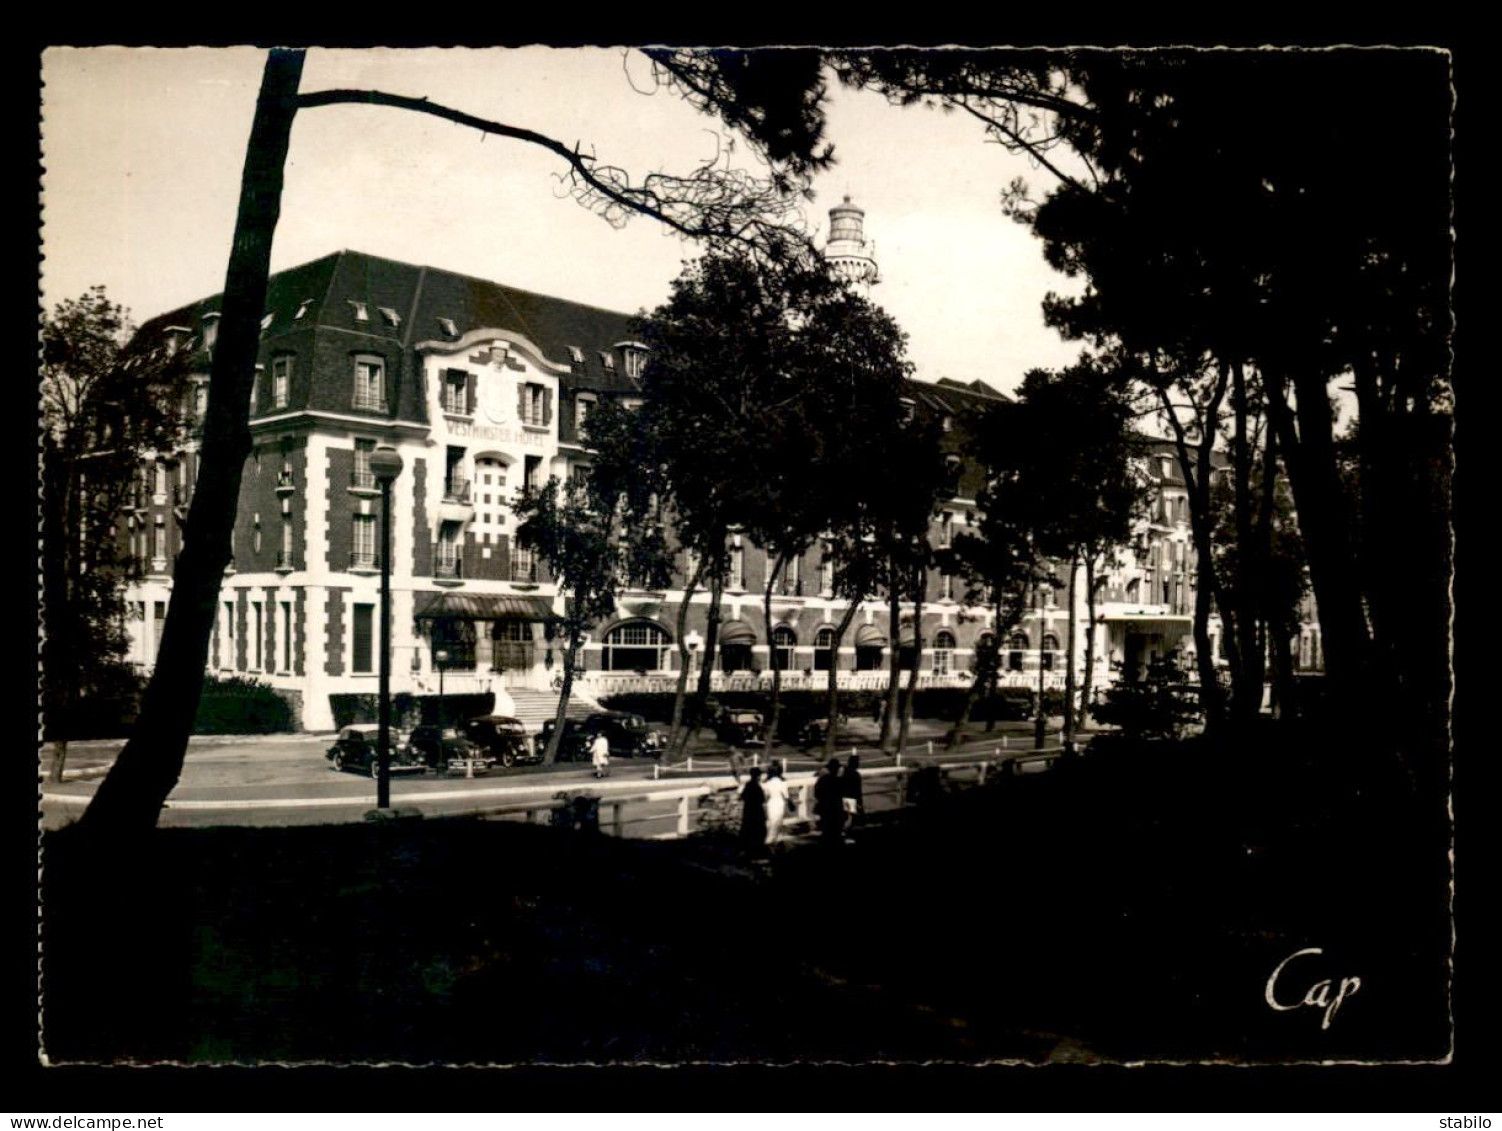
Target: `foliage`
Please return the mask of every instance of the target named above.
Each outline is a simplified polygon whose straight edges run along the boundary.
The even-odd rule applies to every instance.
[[[242,676],[223,677],[209,675],[205,677],[194,728],[197,734],[259,734],[292,732],[298,729],[299,721],[294,706],[285,693],[260,680]]]
[[[124,584],[139,567],[124,551],[117,525],[128,492],[139,477],[142,457],[171,443],[182,424],[183,365],[158,342],[137,341],[126,345],[134,331],[127,311],[97,286],[78,298],[60,302],[43,324],[40,407],[43,455],[43,687],[47,736],[59,740],[104,728],[116,734],[124,716],[134,712],[135,689],[121,687],[121,666],[128,647]],[[82,716],[75,708],[87,701]]]
[[[550,765],[556,755],[583,636],[591,626],[614,613],[619,591],[630,582],[657,589],[668,584],[671,563],[663,539],[651,473],[634,473],[634,436],[627,410],[609,403],[598,406],[590,424],[590,439],[600,445],[588,473],[562,484],[555,476],[539,487],[522,489],[514,503],[518,543],[534,550],[549,566],[565,605],[550,628],[565,639],[564,683],[545,759]]]
[[[674,283],[669,300],[640,322],[637,333],[652,352],[643,378],[644,412],[654,444],[652,465],[664,468],[677,541],[700,561],[713,594],[727,579],[733,530],[766,552],[770,564],[762,603],[767,620],[778,571],[826,534],[838,562],[837,586],[870,585],[870,571],[851,550],[871,528],[871,512],[902,497],[900,483],[874,469],[901,466],[890,447],[900,441],[901,389],[909,368],[903,356],[905,338],[892,320],[834,277],[821,262],[792,262],[772,267],[748,254],[715,253],[691,263]],[[707,645],[703,662],[707,671],[715,658]],[[781,678],[774,673],[774,714]]]
[[[1090,708],[1098,723],[1119,728],[1124,738],[1130,740],[1182,738],[1193,724],[1202,720],[1203,715],[1197,690],[1176,667],[1163,661],[1150,666],[1143,679],[1119,682],[1104,692],[1100,701]]]

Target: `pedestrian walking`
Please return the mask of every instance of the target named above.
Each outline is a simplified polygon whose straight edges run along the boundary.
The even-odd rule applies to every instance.
[[[844,810],[847,826],[852,828],[864,817],[863,783],[859,768],[859,753],[852,753],[848,759],[841,778],[842,805]]]
[[[781,762],[773,761],[768,770],[767,778],[763,785],[767,826],[766,843],[769,848],[775,848],[780,836],[786,818],[790,796],[790,789],[784,777]]]
[[[845,814],[839,760],[831,759],[816,780],[814,787],[815,811],[822,843],[836,845],[840,843]]]
[[[753,766],[748,773],[748,780],[741,790],[742,814],[740,834],[742,845],[748,855],[758,856],[764,853],[767,835],[767,818],[765,793],[761,784],[761,769]]]
[[[597,734],[591,745],[591,759],[593,766],[595,779],[602,778],[609,775],[609,741],[605,734],[602,732]]]

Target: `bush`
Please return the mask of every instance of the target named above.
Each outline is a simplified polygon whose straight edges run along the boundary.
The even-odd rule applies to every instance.
[[[196,734],[259,734],[292,732],[299,728],[300,699],[295,693],[283,692],[255,679],[238,676],[223,678],[211,675],[205,677],[194,729]]]
[[[1151,665],[1144,680],[1119,683],[1103,692],[1102,700],[1090,709],[1097,722],[1118,728],[1127,739],[1182,738],[1190,724],[1202,721],[1202,710],[1197,687],[1189,682],[1185,673],[1166,663]]]
[[[77,699],[63,718],[49,712],[45,721],[45,738],[53,741],[63,739],[78,740],[127,736],[134,722],[147,681],[147,677],[130,663],[101,663],[94,673],[91,686],[81,689]]]

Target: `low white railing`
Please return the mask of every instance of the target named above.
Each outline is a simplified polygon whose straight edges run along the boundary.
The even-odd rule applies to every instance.
[[[700,782],[660,787],[629,793],[566,791],[549,798],[487,806],[469,811],[467,815],[504,819],[520,819],[530,823],[551,823],[554,813],[572,808],[580,797],[598,804],[599,831],[623,838],[647,825],[659,826],[659,830],[646,835],[653,839],[678,839],[692,834],[697,799],[737,787]],[[908,777],[929,766],[938,770],[942,781],[953,786],[982,784],[994,773],[1025,773],[1050,767],[1064,752],[1063,747],[1008,748],[1005,739],[940,762],[924,760],[917,764],[897,765],[862,769],[866,812],[888,812],[908,806]],[[815,773],[789,774],[789,823],[796,825],[811,821]]]

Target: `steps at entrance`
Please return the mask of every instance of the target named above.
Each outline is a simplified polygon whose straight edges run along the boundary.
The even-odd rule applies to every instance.
[[[556,717],[559,698],[557,692],[510,689],[509,693],[515,707],[515,715],[526,727],[528,731],[534,733],[540,730],[543,722]],[[571,693],[566,717],[581,719],[596,711],[602,710],[600,704],[576,687]]]

